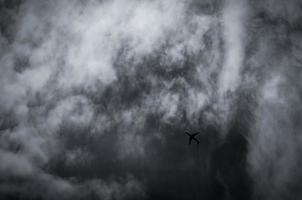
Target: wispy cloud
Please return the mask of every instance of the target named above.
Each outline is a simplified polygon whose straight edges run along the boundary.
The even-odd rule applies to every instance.
[[[85,1],[7,1],[0,1],[0,65],[0,197],[19,195],[25,198],[55,199],[59,196],[65,199],[126,199],[145,198],[167,188],[167,196],[176,198],[175,188],[190,194],[181,183],[185,180],[195,161],[183,143],[182,131],[186,128],[209,131],[201,134],[209,144],[205,144],[202,154],[211,156],[212,149],[220,148],[221,138],[233,135],[231,127],[237,122],[238,131],[249,141],[246,170],[254,177],[255,198],[276,199],[278,195],[287,199],[295,195],[299,196],[296,186],[300,182],[299,157],[301,138],[299,133],[300,127],[300,56],[302,36],[298,1],[249,1],[231,0],[221,1],[159,1],[122,0],[104,1],[95,0]],[[241,115],[250,115],[254,118],[247,123],[240,123],[249,118]],[[212,137],[216,137],[217,143],[208,141]],[[246,109],[250,113],[240,112]]]

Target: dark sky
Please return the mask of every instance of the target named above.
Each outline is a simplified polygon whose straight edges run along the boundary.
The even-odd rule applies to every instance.
[[[57,0],[51,1],[29,0],[0,0],[0,185],[0,199],[40,200],[75,199],[128,200],[179,199],[284,200],[301,199],[302,168],[302,136],[300,132],[302,124],[302,84],[302,3],[298,0],[150,0]],[[189,144],[184,130],[199,131],[200,144]]]

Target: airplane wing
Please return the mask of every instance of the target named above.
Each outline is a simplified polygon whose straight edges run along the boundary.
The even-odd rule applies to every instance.
[[[191,135],[189,132],[185,131],[185,132],[188,136],[192,136]]]
[[[199,139],[193,138],[199,145],[200,141],[198,140]]]
[[[200,132],[197,132],[191,135],[195,136],[199,134],[199,133]]]

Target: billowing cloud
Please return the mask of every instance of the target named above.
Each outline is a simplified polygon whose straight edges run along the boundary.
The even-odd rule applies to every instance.
[[[0,57],[0,198],[35,199],[151,199],[194,199],[198,194],[200,198],[219,198],[246,199],[290,199],[301,196],[297,186],[301,181],[299,154],[301,150],[300,121],[300,72],[302,39],[300,17],[300,2],[292,0],[285,4],[280,1],[242,1],[238,0],[210,1],[182,0],[178,1],[104,0],[74,1],[2,0],[0,4]],[[200,131],[200,146],[187,146],[185,130]]]

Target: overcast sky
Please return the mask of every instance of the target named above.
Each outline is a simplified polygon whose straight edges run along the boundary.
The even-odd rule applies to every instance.
[[[44,200],[71,199],[99,199],[103,200],[146,199],[233,199],[282,200],[302,198],[300,186],[302,182],[302,136],[300,132],[302,124],[302,84],[302,3],[298,0],[90,0],[57,0],[51,1],[29,0],[0,0],[0,199]],[[193,143],[189,145],[185,130],[201,132],[196,137],[201,141],[199,145]]]

